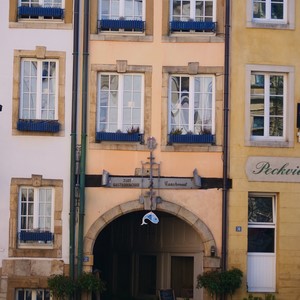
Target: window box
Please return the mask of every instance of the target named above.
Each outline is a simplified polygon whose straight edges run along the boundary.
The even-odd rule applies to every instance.
[[[57,120],[31,120],[19,119],[17,125],[17,129],[21,131],[27,131],[46,132],[58,132],[60,128],[60,125]]]
[[[197,134],[182,134],[184,135],[176,134],[169,134],[169,144],[178,143],[204,143],[213,144],[215,141],[215,136],[211,134],[201,134],[203,135]]]
[[[64,15],[64,9],[60,8],[52,7],[33,7],[21,6],[19,7],[18,8],[18,14],[19,18],[38,17],[47,17],[52,18],[63,19]]]
[[[52,242],[54,237],[54,234],[48,231],[40,232],[26,231],[23,231],[19,232],[19,240],[22,242],[26,242],[30,241],[35,242],[42,241],[46,243],[48,242]]]
[[[104,132],[97,132],[96,135],[96,141],[100,142],[103,141],[112,141],[131,142],[138,142],[143,143],[143,134],[137,133],[122,133]]]
[[[119,19],[115,20],[111,19],[104,19],[102,20],[98,20],[98,29],[99,31],[112,30],[120,30],[120,29],[133,31],[137,31],[144,32],[145,28],[145,21],[137,20],[123,20]]]
[[[202,32],[215,32],[216,30],[216,22],[207,22],[189,21],[171,21],[170,24],[170,30],[171,32],[176,31],[190,31],[192,30]]]

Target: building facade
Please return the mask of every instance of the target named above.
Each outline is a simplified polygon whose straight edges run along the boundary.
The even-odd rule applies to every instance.
[[[0,161],[1,169],[0,176],[1,202],[0,206],[1,214],[0,228],[1,232],[0,251],[0,299],[49,299],[50,295],[47,289],[47,279],[50,275],[62,273],[68,264],[69,250],[68,238],[69,234],[70,164],[70,129],[72,86],[72,37],[73,1],[22,1],[12,0],[1,2],[0,35],[2,40],[0,66],[1,87],[0,94],[2,109],[0,117],[1,155]]]
[[[101,297],[105,299],[156,299],[159,289],[173,288],[177,298],[204,299],[203,290],[195,288],[197,276],[206,270],[219,268],[222,244],[222,175],[224,48],[224,1],[193,1],[189,4],[179,1],[119,1],[115,7],[111,1],[99,0],[90,3],[90,26],[88,96],[86,124],[87,125],[84,234],[83,253],[85,270],[99,270],[102,278],[107,282],[108,289]]]
[[[298,106],[300,93],[299,84],[299,25],[296,21],[299,17],[299,3],[295,1],[245,1],[232,1],[231,64],[231,105],[230,128],[230,176],[232,180],[232,188],[230,192],[229,217],[229,241],[228,250],[229,266],[239,267],[245,273],[242,291],[235,299],[239,299],[248,292],[258,296],[268,293],[274,293],[277,299],[298,299],[300,294],[299,287],[299,259],[300,251],[299,222],[300,218],[299,193],[299,113]]]

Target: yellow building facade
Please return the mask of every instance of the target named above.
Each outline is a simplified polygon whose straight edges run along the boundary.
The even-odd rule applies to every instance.
[[[228,263],[229,267],[237,267],[244,271],[243,287],[235,299],[240,299],[250,293],[256,296],[262,296],[269,293],[275,295],[277,299],[300,299],[299,282],[300,229],[299,178],[299,116],[298,106],[300,94],[298,78],[299,78],[299,24],[295,21],[300,18],[298,1],[252,1],[232,1],[231,44],[230,165],[230,175],[233,184],[229,198],[229,224]]]

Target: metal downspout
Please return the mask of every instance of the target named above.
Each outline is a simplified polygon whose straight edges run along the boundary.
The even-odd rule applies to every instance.
[[[81,150],[80,173],[80,198],[79,215],[78,238],[78,276],[82,274],[83,264],[83,246],[84,226],[85,204],[85,179],[86,159],[86,155],[87,119],[87,106],[88,76],[88,69],[89,33],[89,0],[84,0],[84,5],[83,44],[83,51],[82,74],[82,115],[81,138]]]
[[[229,40],[230,32],[230,0],[226,0],[225,15],[225,35],[224,72],[224,111],[223,120],[224,124],[223,151],[223,186],[222,193],[223,191],[222,200],[222,261],[221,266],[223,271],[227,270],[227,245],[228,223],[228,170],[229,172],[228,163],[228,146],[228,133],[229,117],[228,119],[229,111],[229,75],[230,59],[229,46],[230,38]]]
[[[75,228],[76,224],[75,220],[76,208],[76,193],[75,189],[76,175],[76,151],[77,129],[77,119],[78,89],[78,67],[79,33],[79,0],[74,0],[74,16],[73,23],[74,21],[73,36],[73,67],[72,90],[72,104],[71,127],[71,147],[70,180],[70,209],[69,224],[70,228],[69,235],[69,274],[70,278],[74,279],[75,275]]]

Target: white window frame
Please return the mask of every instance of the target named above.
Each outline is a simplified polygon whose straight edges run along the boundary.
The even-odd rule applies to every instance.
[[[286,23],[287,21],[287,0],[283,0],[283,18],[281,19],[273,19],[271,15],[271,6],[272,2],[276,2],[276,0],[253,0],[252,15],[254,20],[258,22],[261,21],[268,22],[281,23],[279,22]],[[253,16],[254,12],[254,8],[255,4],[259,4],[260,3],[265,3],[266,17],[264,18],[256,18]],[[266,2],[263,2],[264,1]]]
[[[263,193],[249,193],[249,197],[260,197],[272,198],[272,214],[273,222],[268,223],[266,222],[248,222],[248,228],[274,228],[274,253],[250,252],[247,253],[247,286],[249,292],[275,292],[276,288],[276,222],[276,206],[277,200],[275,194]]]
[[[247,65],[245,79],[246,79],[245,86],[245,93],[246,91],[245,100],[245,145],[250,146],[282,147],[292,147],[294,142],[294,73],[294,67],[284,66],[256,65]],[[251,136],[251,117],[250,113],[251,93],[251,76],[253,73],[270,74],[280,75],[284,74],[286,87],[285,88],[284,113],[284,130],[283,137],[263,136]]]
[[[25,293],[30,292],[31,292],[31,300],[36,300],[38,290],[39,291],[43,291],[43,296],[42,300],[45,300],[45,292],[48,290],[44,289],[30,289],[24,288],[26,289],[16,289],[15,298],[15,300],[24,300],[29,299],[25,296],[29,296],[25,294],[24,297],[20,298],[18,294],[19,291],[24,291]],[[48,289],[49,294],[49,298],[47,299],[52,299],[51,295],[49,290]]]
[[[130,128],[133,126],[132,122],[129,128],[123,128],[123,100],[124,77],[128,75],[131,76],[141,76],[141,92],[140,90],[141,98],[140,116],[139,133],[143,134],[144,130],[144,103],[145,99],[144,94],[144,74],[138,73],[126,73],[122,74],[118,73],[114,73],[100,72],[102,73],[98,73],[98,85],[97,91],[98,89],[97,102],[97,116],[96,131],[99,132],[101,131],[100,126],[100,99],[101,95],[100,91],[101,85],[101,75],[110,75],[117,76],[118,78],[118,107],[117,126],[117,130],[121,130],[119,131],[126,133],[126,131],[131,129]],[[108,132],[112,132],[110,131],[108,130]]]
[[[132,19],[136,20],[140,20],[145,21],[145,1],[147,0],[142,0],[142,15],[141,17],[138,15],[131,18],[127,18],[125,15],[125,1],[127,0],[119,0],[119,19],[123,19],[123,18],[132,20]],[[98,0],[99,2],[99,8],[98,15],[100,20],[103,19],[111,19],[116,17],[112,17],[111,11],[108,18],[106,17],[103,18],[102,9],[102,5],[103,0]],[[111,2],[114,0],[108,0]]]
[[[182,10],[181,8],[180,17],[180,21],[192,21],[191,20],[195,21],[196,19],[196,2],[200,0],[190,0],[190,13],[189,18],[190,19],[186,20],[186,18],[182,16]],[[216,22],[216,0],[203,0],[203,2],[209,1],[213,2],[213,9],[212,22]],[[172,21],[174,20],[173,9],[173,1],[176,1],[174,0],[170,0],[170,20]],[[203,18],[205,19],[207,16],[204,15]],[[183,1],[185,0],[181,0],[179,1]],[[202,21],[205,22],[205,20]],[[198,19],[198,16],[197,17]]]
[[[18,216],[18,233],[22,230],[33,230],[49,231],[53,233],[54,233],[54,204],[55,190],[51,187],[41,187],[37,188],[30,186],[21,186],[19,190],[19,195]],[[28,224],[26,225],[27,229],[21,228],[21,224],[22,210],[21,212],[22,206],[22,191],[23,189],[27,190],[27,191],[32,188],[34,197],[33,202],[34,207],[33,212],[33,228],[28,228]],[[51,190],[51,228],[48,228],[45,230],[46,228],[39,228],[39,220],[40,216],[39,212],[40,198],[40,192],[43,190]],[[27,211],[25,215],[28,219],[28,215]],[[28,198],[26,202],[28,204]],[[27,207],[28,210],[28,206]]]
[[[266,11],[268,14],[266,18],[254,18],[253,15],[254,4],[254,0],[246,0],[247,2],[247,27],[267,28],[282,29],[294,29],[295,27],[295,0],[284,0],[284,15],[283,19],[271,19],[270,15],[271,9],[270,4],[271,4],[270,0],[266,0],[267,6]]]
[[[37,6],[44,7],[49,7],[64,8],[65,6],[65,0],[60,0],[61,4],[59,6],[55,5],[58,0],[27,0],[29,1],[23,0],[19,0],[19,6],[30,6],[28,7],[39,5]],[[50,2],[52,2],[52,5],[50,6],[47,4]],[[46,1],[46,5],[45,3]]]
[[[215,77],[214,75],[204,74],[199,74],[191,76],[192,75],[180,74],[172,74],[169,76],[168,103],[168,132],[169,134],[172,130],[171,125],[171,118],[170,114],[172,109],[171,104],[172,95],[171,97],[172,79],[172,77],[188,77],[189,79],[189,118],[188,131],[194,133],[194,109],[195,111],[194,103],[195,87],[194,80],[196,77],[211,78],[212,80],[212,117],[211,132],[210,134],[214,135],[215,133]],[[180,128],[177,129],[181,129],[181,126]]]
[[[47,118],[42,120],[58,120],[58,92],[59,70],[59,61],[55,59],[43,59],[45,60],[30,58],[25,58],[21,60],[21,65],[20,88],[20,103],[19,118],[22,119],[32,119],[30,120],[42,119],[42,92],[43,94],[42,85],[42,80],[43,78],[42,73],[43,69],[42,68],[43,62],[55,62],[56,66],[55,67],[55,105],[54,119]],[[36,104],[35,109],[36,113],[35,118],[28,118],[24,116],[23,106],[24,102],[24,64],[26,62],[31,62],[29,63],[36,62],[37,64],[37,69],[36,90],[35,95],[36,97]],[[34,94],[33,92],[28,94]],[[47,95],[49,96],[50,91]],[[28,101],[30,102],[30,98]]]

